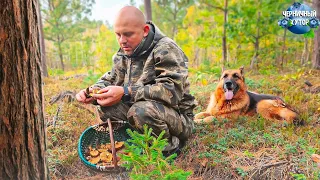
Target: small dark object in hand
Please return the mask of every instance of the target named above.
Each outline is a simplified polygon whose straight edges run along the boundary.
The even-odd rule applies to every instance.
[[[85,94],[86,98],[91,98],[92,96],[91,97],[89,90],[89,88],[90,87],[86,88]]]
[[[100,91],[100,88],[94,87],[93,86],[92,91],[90,94],[89,88],[91,87],[89,87],[85,89],[87,90],[85,92],[86,98],[91,98],[93,94],[100,94],[99,89]]]

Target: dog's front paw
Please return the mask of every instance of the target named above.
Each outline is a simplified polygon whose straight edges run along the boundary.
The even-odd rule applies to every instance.
[[[208,124],[213,122],[213,118],[214,119],[216,118],[213,116],[207,116],[207,117],[200,119],[195,119],[194,121],[195,123],[204,124]]]
[[[201,112],[197,114],[196,114],[194,118],[197,119],[202,119],[208,116],[210,116],[210,113],[205,112]]]
[[[194,122],[197,123],[203,123],[203,119],[194,119]]]

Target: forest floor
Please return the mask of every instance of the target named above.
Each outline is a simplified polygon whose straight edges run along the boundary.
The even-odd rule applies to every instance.
[[[189,179],[320,179],[320,169],[312,161],[309,155],[320,152],[320,71],[312,70],[299,70],[294,72],[281,72],[270,75],[263,75],[252,73],[246,73],[246,80],[249,90],[260,93],[278,95],[300,112],[301,116],[305,121],[304,125],[295,126],[277,122],[268,121],[260,117],[242,117],[234,121],[217,121],[207,125],[196,125],[195,132],[183,151],[175,161],[175,165],[185,170],[189,170],[193,172]],[[47,150],[49,170],[51,179],[128,179],[128,174],[110,174],[94,172],[83,165],[78,157],[77,150],[78,139],[83,131],[90,126],[100,122],[91,107],[84,107],[74,101],[69,102],[67,97],[54,103],[49,102],[61,92],[70,91],[66,93],[72,98],[72,94],[91,85],[86,75],[69,75],[65,74],[44,79],[45,114],[47,123]],[[213,74],[195,73],[190,75],[191,91],[195,96],[198,102],[198,106],[195,110],[196,113],[206,108],[210,94],[214,89],[217,83],[218,76]],[[313,87],[308,87],[303,83],[307,80],[312,83]]]

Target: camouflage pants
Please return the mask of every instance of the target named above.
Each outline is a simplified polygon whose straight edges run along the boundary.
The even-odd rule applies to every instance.
[[[112,120],[120,120],[129,121],[130,124],[138,130],[141,131],[143,130],[143,125],[146,124],[153,129],[153,134],[156,138],[163,130],[165,131],[164,138],[168,138],[168,146],[163,151],[169,151],[174,149],[179,146],[179,143],[185,143],[185,142],[191,134],[194,126],[192,110],[189,114],[185,113],[180,114],[175,110],[160,103],[152,101],[140,101],[135,103],[131,107],[121,102],[115,105],[106,107],[100,107],[98,108],[101,120],[106,121],[108,117]]]

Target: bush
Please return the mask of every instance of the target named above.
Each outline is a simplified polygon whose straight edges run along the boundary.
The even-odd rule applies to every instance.
[[[162,151],[168,143],[166,139],[162,139],[164,132],[163,130],[157,139],[151,135],[152,129],[144,125],[144,133],[140,134],[135,131],[131,131],[129,128],[127,131],[131,138],[125,145],[125,152],[132,155],[127,155],[121,154],[120,158],[127,163],[122,166],[132,170],[129,175],[130,179],[141,180],[156,179],[179,180],[183,180],[192,174],[192,172],[183,170],[178,168],[173,164],[176,154],[173,154],[168,157],[163,157]]]

